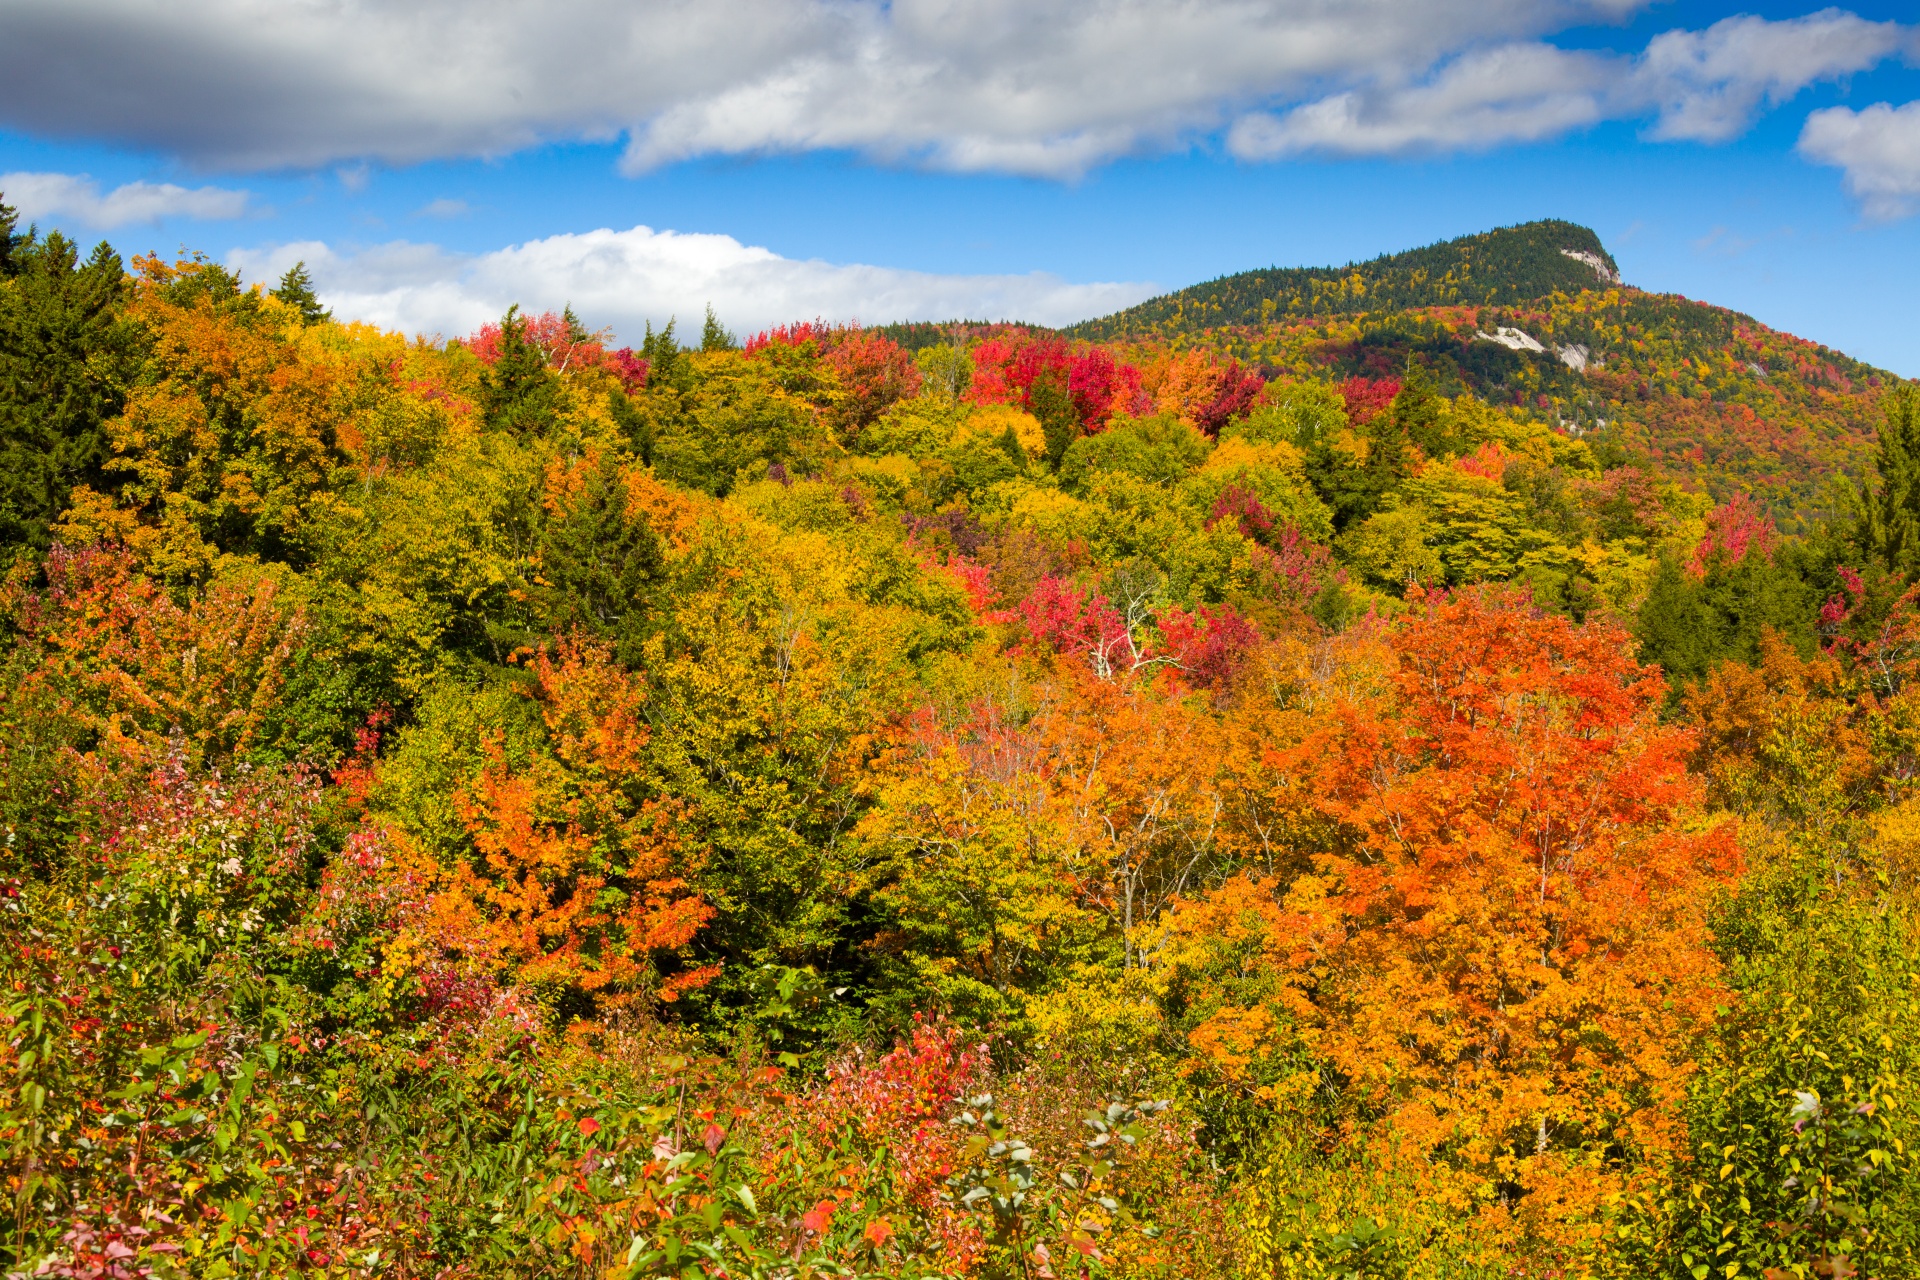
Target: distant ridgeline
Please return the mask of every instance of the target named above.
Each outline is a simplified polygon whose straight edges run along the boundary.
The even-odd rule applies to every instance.
[[[1456,239],[1343,267],[1275,268],[1245,272],[1203,283],[1067,329],[1069,336],[1097,341],[1269,323],[1282,318],[1331,316],[1445,306],[1505,304],[1619,283],[1618,267],[1593,230],[1570,223],[1547,220]]]
[[[964,345],[976,339],[991,337],[1002,332],[1049,333],[1056,332],[1046,326],[1014,321],[955,320],[946,322],[910,321],[877,326],[872,330],[912,352],[943,345]]]
[[[1465,390],[1647,457],[1671,475],[1696,481],[1720,499],[1747,490],[1790,529],[1826,507],[1821,494],[1833,477],[1859,475],[1873,448],[1878,398],[1896,376],[1726,309],[1624,286],[1613,258],[1592,229],[1547,219],[1469,236],[1344,267],[1267,269],[1221,277],[1061,331],[1065,337],[1120,345],[1164,342],[1179,347],[1206,347],[1261,367],[1268,376],[1393,378],[1417,362],[1453,394]]]

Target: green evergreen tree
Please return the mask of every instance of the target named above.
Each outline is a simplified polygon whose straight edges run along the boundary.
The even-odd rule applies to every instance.
[[[1386,411],[1376,414],[1360,431],[1368,442],[1366,458],[1357,465],[1346,451],[1336,447],[1329,434],[1317,430],[1307,452],[1305,470],[1310,483],[1333,514],[1337,533],[1361,523],[1384,506],[1388,495],[1399,489],[1412,472],[1414,433],[1432,438],[1438,418],[1438,398],[1425,378],[1416,368]]]
[[[1863,514],[1857,538],[1863,550],[1879,559],[1891,571],[1908,581],[1920,576],[1920,384],[1904,383],[1884,397],[1877,458],[1878,488],[1862,495]]]
[[[559,410],[562,388],[558,378],[548,369],[542,352],[525,338],[525,322],[519,318],[517,304],[509,308],[502,321],[499,357],[483,378],[480,399],[483,420],[489,429],[505,430],[528,436],[551,423]]]
[[[564,513],[546,525],[541,540],[541,603],[550,630],[577,624],[614,642],[621,660],[637,665],[643,636],[640,625],[646,616],[648,588],[658,579],[663,560],[659,540],[644,518],[629,517],[624,477],[617,459],[609,453],[591,474],[579,499]]]
[[[609,393],[608,405],[611,415],[625,436],[636,457],[646,466],[653,465],[654,439],[653,419],[644,409],[636,404],[634,398],[617,389]]]
[[[272,296],[294,308],[300,313],[303,324],[312,325],[331,319],[331,309],[323,309],[314,291],[311,278],[302,260],[286,271],[281,278],[277,287],[270,292]]]
[[[0,558],[23,546],[46,547],[51,524],[63,513],[77,483],[110,490],[116,477],[103,470],[111,451],[105,424],[120,413],[139,358],[138,332],[122,314],[130,288],[120,258],[103,242],[82,264],[74,244],[61,235],[15,237],[5,219],[0,219],[8,255],[7,275],[0,278]]]
[[[1334,447],[1329,440],[1319,439],[1308,449],[1304,470],[1314,490],[1332,513],[1335,532],[1342,532],[1361,523],[1379,508],[1385,495],[1397,482],[1394,468],[1372,466],[1374,452],[1371,448],[1367,461],[1356,465],[1348,453]]]
[[[1671,553],[1660,561],[1635,622],[1642,662],[1657,663],[1667,673],[1677,693],[1683,684],[1699,679],[1723,659],[1752,664],[1759,659],[1762,631],[1776,631],[1805,656],[1812,653],[1815,641],[1811,624],[1818,597],[1784,552],[1772,555],[1755,547],[1737,561],[1717,556],[1700,575]]]
[[[1035,379],[1028,392],[1028,408],[1042,426],[1050,469],[1058,473],[1070,447],[1082,434],[1080,421],[1065,380],[1057,371],[1047,370]]]
[[[676,320],[670,318],[666,326],[657,333],[648,321],[639,353],[648,363],[647,388],[667,388],[682,389],[685,381],[685,359],[674,333]]]
[[[997,443],[999,448],[1017,468],[1024,471],[1027,464],[1027,455],[1013,427],[1009,426],[1004,430]]]
[[[730,351],[738,348],[734,335],[720,324],[710,304],[706,310],[700,349],[704,352]]]
[[[1400,389],[1389,406],[1387,414],[1375,419],[1374,425],[1386,425],[1401,444],[1401,453],[1397,460],[1399,467],[1405,469],[1404,444],[1409,443],[1417,446],[1430,457],[1444,458],[1461,452],[1445,418],[1446,402],[1440,395],[1430,374],[1420,365],[1409,362]]]
[[[0,279],[17,274],[14,258],[14,249],[29,238],[16,233],[18,214],[16,209],[4,203],[4,192],[0,192]]]

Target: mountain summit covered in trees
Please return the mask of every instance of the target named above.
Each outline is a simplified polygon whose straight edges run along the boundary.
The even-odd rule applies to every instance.
[[[1433,307],[1509,305],[1568,295],[1620,282],[1617,264],[1593,231],[1575,224],[1547,220],[1460,238],[1343,267],[1269,269],[1236,274],[1148,301],[1109,317],[1072,326],[1070,335],[1091,340],[1110,340],[1116,336],[1266,324],[1277,318],[1320,317]]]
[[[6,627],[0,701],[0,1132],[7,1274],[73,1277],[1663,1277],[1920,1276],[1918,892],[1920,884],[1920,390],[1735,313],[1629,288],[1590,231],[1540,222],[1341,269],[1232,276],[1063,332],[990,324],[664,328],[619,347],[587,315],[507,313],[460,340],[408,338],[329,314],[302,269],[261,285],[207,260],[91,253],[4,216],[0,240],[0,617]]]

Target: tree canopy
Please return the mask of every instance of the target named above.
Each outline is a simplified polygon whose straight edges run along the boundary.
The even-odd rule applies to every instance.
[[[1729,456],[1710,484],[1628,432],[1484,393],[1412,344],[1380,363],[1257,364],[1233,345],[1082,340],[1018,326],[952,326],[912,348],[877,329],[803,321],[736,338],[709,309],[697,347],[650,325],[630,348],[574,313],[509,311],[464,339],[417,340],[329,316],[299,266],[269,290],[201,257],[134,259],[10,229],[0,297],[0,441],[8,452],[0,683],[1,1155],[9,1185],[4,1268],[25,1275],[1156,1277],[1909,1276],[1920,1244],[1920,1137],[1908,1097],[1920,1027],[1915,908],[1920,565],[1914,562],[1916,396],[1907,384],[1776,387],[1781,404],[1878,433],[1852,507],[1780,520]]]

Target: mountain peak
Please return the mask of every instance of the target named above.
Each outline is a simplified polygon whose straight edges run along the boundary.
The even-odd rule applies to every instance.
[[[1259,324],[1290,317],[1320,316],[1432,306],[1505,304],[1620,285],[1618,266],[1594,230],[1563,220],[1540,220],[1461,237],[1344,266],[1259,269],[1223,277],[1150,300],[1113,315],[1071,327],[1073,336],[1096,339],[1187,329]]]

